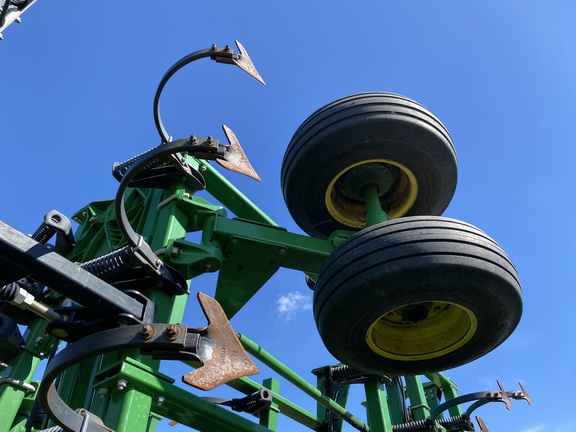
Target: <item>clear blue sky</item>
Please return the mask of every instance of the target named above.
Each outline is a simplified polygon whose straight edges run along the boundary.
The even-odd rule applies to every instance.
[[[56,209],[70,216],[88,202],[113,198],[118,184],[110,174],[112,162],[125,160],[160,143],[152,119],[152,101],[159,79],[176,60],[197,49],[242,41],[267,84],[266,88],[234,68],[205,61],[179,72],[165,89],[161,109],[168,131],[175,137],[214,135],[222,139],[220,126],[223,122],[233,129],[263,181],[258,183],[233,173],[224,174],[280,225],[300,233],[284,205],[279,181],[282,156],[294,130],[317,108],[339,97],[362,91],[388,91],[409,96],[429,108],[450,131],[459,159],[459,184],[455,195],[444,215],[473,223],[499,242],[515,263],[522,282],[525,308],[523,318],[515,333],[499,348],[477,361],[448,372],[464,393],[496,388],[496,378],[511,390],[522,380],[534,400],[532,408],[518,400],[510,413],[500,404],[478,410],[492,432],[566,432],[576,430],[576,422],[568,394],[575,379],[574,314],[576,299],[573,272],[575,262],[574,189],[576,64],[576,4],[570,0],[525,1],[320,1],[302,2],[228,1],[116,2],[39,0],[23,17],[23,24],[9,26],[0,45],[0,140],[2,152],[0,178],[0,219],[24,232],[33,232],[46,211]],[[333,361],[318,338],[310,309],[311,295],[301,274],[282,270],[231,323],[311,381],[310,369]],[[297,292],[301,300],[289,314],[280,312],[278,300]],[[202,276],[191,288],[213,294],[213,279]],[[361,395],[351,402],[350,410],[362,418]],[[189,312],[189,325],[203,325],[197,313]],[[298,431],[290,422],[285,430]]]

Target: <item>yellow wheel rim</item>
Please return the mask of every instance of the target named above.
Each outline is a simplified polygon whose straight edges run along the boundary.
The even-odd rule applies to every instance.
[[[390,311],[378,318],[369,328],[366,335],[366,341],[372,351],[383,357],[395,360],[406,361],[414,361],[434,359],[452,352],[460,348],[470,341],[477,331],[478,323],[476,316],[467,308],[452,303],[438,302],[422,302],[401,307]]]
[[[418,192],[418,184],[415,176],[409,169],[400,163],[384,159],[373,159],[354,164],[341,171],[330,183],[326,192],[325,201],[328,212],[335,220],[350,228],[363,228],[366,224],[366,207],[364,201],[351,196],[345,191],[343,186],[346,176],[359,168],[374,166],[387,167],[394,175],[394,180],[389,190],[380,197],[382,208],[390,218],[399,218],[408,212],[416,200]]]

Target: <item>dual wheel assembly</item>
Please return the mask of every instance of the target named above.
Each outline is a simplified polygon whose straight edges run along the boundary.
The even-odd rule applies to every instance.
[[[319,333],[328,350],[341,362],[358,369],[378,374],[419,374],[449,369],[477,359],[500,345],[516,328],[522,314],[522,293],[517,273],[510,259],[498,244],[478,228],[464,222],[440,216],[452,199],[457,183],[457,161],[454,146],[447,130],[433,114],[421,105],[405,97],[388,93],[362,93],[339,99],[317,110],[299,127],[289,144],[282,164],[281,181],[284,199],[295,222],[310,236],[327,239],[336,229],[358,231],[335,249],[322,266],[314,288],[313,311]]]

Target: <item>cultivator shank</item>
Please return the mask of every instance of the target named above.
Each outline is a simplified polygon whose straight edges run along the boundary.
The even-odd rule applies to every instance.
[[[438,371],[469,362],[495,348],[514,330],[521,313],[521,289],[512,264],[500,247],[475,226],[438,216],[455,189],[455,153],[447,132],[435,117],[411,100],[387,93],[352,95],[320,109],[297,131],[284,159],[282,180],[286,201],[297,222],[310,236],[292,233],[278,226],[209,164],[213,160],[227,169],[260,180],[230,127],[222,126],[228,145],[211,136],[172,139],[163,126],[158,103],[167,81],[183,66],[203,58],[237,66],[264,84],[242,44],[236,42],[239,52],[214,46],[183,57],[162,78],[154,99],[154,118],[162,144],[113,167],[113,176],[120,182],[115,200],[90,203],[71,217],[79,225],[73,234],[70,219],[55,210],[48,212],[37,231],[30,237],[0,220],[0,431],[154,432],[163,417],[201,431],[277,431],[279,414],[314,431],[337,432],[345,427],[374,432],[474,431],[471,414],[487,402],[502,402],[509,410],[513,399],[531,400],[523,386],[517,391],[494,390],[458,396],[457,385]],[[228,322],[281,267],[303,272],[314,293],[314,314],[323,342],[341,364],[314,369],[317,385],[311,384],[243,334],[236,334]],[[182,324],[191,279],[209,272],[219,272],[214,297],[197,294],[208,325],[196,328]],[[280,380],[268,377],[260,384],[246,377],[259,373],[252,357],[303,392],[317,409],[315,414],[280,395]],[[436,158],[446,184],[422,185],[427,168],[419,166],[423,152]],[[352,385],[365,388],[365,422],[345,408]],[[192,369],[181,380],[195,389],[185,388],[160,371],[160,363],[183,362]],[[432,139],[414,123],[406,136],[404,110],[423,116],[439,133]],[[244,395],[237,398],[202,397],[196,392],[214,389],[226,384]],[[485,300],[496,306],[488,318],[481,316],[475,304]],[[0,16],[5,21],[20,2],[4,1]],[[223,205],[213,204],[195,194],[205,190]],[[408,136],[415,141],[408,151],[395,148]],[[344,127],[332,136],[333,118],[341,118]],[[315,198],[308,209],[300,208],[301,197]],[[46,362],[43,377],[38,381],[35,373],[41,362]],[[370,106],[370,123],[364,118],[363,106]],[[357,161],[332,156],[344,151]],[[362,147],[348,152],[356,136]],[[199,240],[190,242],[187,233],[200,233]],[[481,431],[489,431],[484,421],[476,417]],[[381,153],[389,147],[399,150],[391,156]],[[494,322],[506,314],[506,323]],[[18,325],[28,328],[23,337]]]

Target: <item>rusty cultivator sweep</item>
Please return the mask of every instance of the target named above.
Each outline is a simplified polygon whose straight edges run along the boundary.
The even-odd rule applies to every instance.
[[[73,234],[69,217],[53,209],[31,237],[0,221],[0,432],[36,431],[129,432],[155,431],[162,418],[202,431],[277,431],[279,415],[293,420],[295,428],[332,432],[344,429],[378,432],[454,431],[488,431],[482,419],[473,424],[472,412],[483,404],[529,398],[524,388],[517,391],[498,390],[459,395],[455,383],[439,372],[473,361],[497,347],[513,332],[522,314],[522,294],[515,267],[499,245],[477,228],[462,221],[441,217],[456,188],[457,160],[450,134],[433,114],[413,100],[391,93],[363,93],[344,97],[317,110],[298,128],[287,148],[281,169],[282,192],[290,214],[307,235],[294,234],[278,226],[216,170],[211,162],[259,180],[232,130],[223,125],[224,142],[211,136],[174,139],[165,130],[160,114],[160,97],[165,84],[183,66],[204,58],[236,66],[263,83],[245,49],[237,42],[237,50],[213,46],[182,58],[163,76],[154,99],[154,119],[162,144],[112,168],[120,187],[114,200],[90,203],[70,217],[78,224]],[[321,339],[339,363],[312,370],[316,386],[309,383],[255,343],[232,329],[228,322],[281,267],[300,271],[313,293],[313,313]],[[199,292],[198,300],[209,324],[199,329],[182,325],[190,280],[208,272],[218,272],[214,299]],[[184,383],[203,391],[227,384],[239,393],[230,400],[203,397],[160,371],[161,361],[189,363],[191,371],[183,376]],[[316,401],[317,410],[312,413],[281,395],[279,376]],[[366,424],[345,408],[350,385],[365,387]],[[3,26],[30,3],[7,1],[2,11]],[[258,373],[253,357],[279,375],[258,382],[246,377]],[[221,204],[213,204],[195,194],[205,190]],[[199,233],[197,243],[188,239],[191,232]],[[39,364],[44,370],[42,378],[36,381]]]

